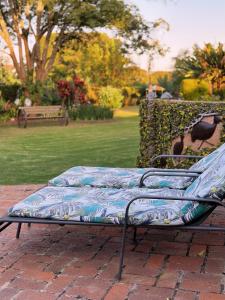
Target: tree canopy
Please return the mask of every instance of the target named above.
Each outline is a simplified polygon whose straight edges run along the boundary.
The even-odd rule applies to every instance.
[[[152,31],[162,23],[162,20],[148,24],[142,17],[136,7],[127,4],[121,0],[16,0],[0,0],[0,41],[11,58],[19,78],[23,83],[39,81],[41,82],[45,81],[54,64],[58,52],[63,49],[67,42],[71,40],[79,41],[85,39],[88,35],[88,33],[106,28],[111,31],[120,38],[124,52],[130,49],[134,49],[141,53],[156,47],[152,35]],[[54,36],[54,42],[53,46],[50,44]],[[44,43],[44,47],[40,46]]]
[[[121,87],[130,85],[136,82],[148,82],[148,73],[134,65],[127,55],[124,54],[123,49],[123,45],[119,39],[111,38],[107,35],[102,33],[101,34],[89,33],[88,43],[79,43],[76,41],[69,42],[63,50],[59,52],[59,55],[55,62],[52,74],[54,81],[64,78],[71,80],[76,73],[78,75],[90,84],[96,86],[105,86],[109,85],[117,87]]]
[[[196,45],[193,48],[193,53],[189,54],[187,50],[181,55],[176,58],[175,65],[176,72],[183,78],[193,78],[206,79],[211,83],[212,91],[213,92],[216,90],[220,90],[222,85],[225,81],[225,50],[222,43],[220,43],[216,46],[214,46],[210,43],[206,43],[202,49]]]

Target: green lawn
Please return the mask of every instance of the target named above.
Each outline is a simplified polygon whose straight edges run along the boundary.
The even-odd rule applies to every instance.
[[[138,149],[139,140],[138,125],[138,116],[131,117],[127,113],[128,117],[117,118],[111,121],[101,122],[72,123],[67,127],[59,126],[53,123],[50,125],[31,125],[26,129],[20,129],[15,126],[0,126],[0,184],[44,183],[49,179],[70,167],[78,165],[103,166],[112,166],[131,167],[135,166]]]

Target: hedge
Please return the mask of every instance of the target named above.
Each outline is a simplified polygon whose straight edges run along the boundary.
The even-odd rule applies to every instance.
[[[69,114],[71,119],[75,120],[79,119],[80,120],[99,120],[112,119],[113,117],[113,112],[110,108],[106,107],[96,106],[91,104],[89,105],[81,105],[76,108],[69,110]]]
[[[190,125],[198,116],[201,113],[216,112],[225,117],[225,102],[201,102],[173,100],[142,100],[140,104],[140,153],[137,160],[137,165],[140,167],[144,167],[153,166],[151,159],[156,156],[162,154],[171,154],[172,140],[184,133],[185,127]],[[205,148],[200,151],[196,152],[188,148],[185,153],[189,154],[206,155],[214,150],[211,148]],[[158,161],[154,166],[162,166],[162,164],[167,167],[173,167],[174,165],[173,159],[166,162],[168,163]],[[221,145],[225,140],[225,119],[223,116],[223,127],[221,139]],[[182,161],[179,166],[182,167],[187,167],[190,163]]]
[[[18,84],[11,84],[7,85],[0,85],[0,88],[1,94],[4,100],[8,101],[9,99],[12,103],[13,102],[16,100],[18,92],[18,90],[21,86]]]

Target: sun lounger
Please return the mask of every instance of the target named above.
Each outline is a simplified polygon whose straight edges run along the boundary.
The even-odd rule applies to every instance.
[[[169,228],[171,229],[225,231],[224,227],[218,226],[200,225],[217,206],[221,206],[225,207],[223,200],[225,196],[225,154],[221,152],[210,167],[195,179],[193,183],[185,190],[171,189],[167,188],[159,189],[138,188],[126,189],[85,187],[78,188],[74,187],[45,187],[34,193],[22,201],[10,208],[7,216],[0,218],[0,232],[4,230],[13,223],[18,223],[17,237],[19,237],[22,223],[32,223],[70,225],[90,225],[113,226],[123,226],[123,231],[118,278],[120,280],[123,267],[125,241],[127,228],[131,226],[135,228],[143,227],[154,228]]]

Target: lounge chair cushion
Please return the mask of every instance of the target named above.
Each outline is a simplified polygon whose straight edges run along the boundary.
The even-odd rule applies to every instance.
[[[69,169],[63,173],[49,181],[49,186],[76,187],[89,186],[96,187],[129,188],[138,187],[141,177],[150,168],[118,168],[96,167],[92,167],[78,166]],[[188,187],[194,180],[190,177],[178,177],[152,176],[147,178],[144,182],[145,186],[149,188],[162,188],[166,187],[174,189],[184,189]],[[203,172],[208,168],[214,163],[216,159],[220,154],[225,152],[225,143],[223,145],[193,165],[189,170],[197,170]]]
[[[184,191],[180,190],[174,190],[166,188],[162,189],[154,190],[143,188],[124,189],[98,188],[85,187],[81,188],[61,187],[45,187],[25,199],[17,204],[9,210],[9,216],[42,218],[46,219],[71,220],[82,222],[94,222],[120,224],[124,222],[125,209],[129,201],[135,197],[147,195],[158,196],[163,196],[179,197],[183,196]],[[142,199],[134,202],[131,206],[129,222],[133,224],[175,225],[181,225],[185,223],[185,214],[192,215],[186,208],[188,201],[164,200],[156,200]]]
[[[98,187],[121,188],[129,188],[138,187],[142,176],[150,168],[120,168],[98,167],[92,167],[78,166],[69,169],[60,175],[50,180],[49,183],[50,186],[73,187],[78,187],[87,186]],[[165,187],[177,189],[183,189],[190,185],[193,180],[188,177],[179,177],[152,176],[147,178],[144,182],[145,186],[152,189],[157,188],[163,188]]]
[[[190,170],[197,170],[203,172],[209,168],[215,161],[221,154],[225,153],[225,143],[218,148],[212,152],[208,155],[201,159],[190,167]]]
[[[215,160],[214,164],[205,171],[188,187],[184,193],[184,196],[190,197],[213,198],[218,199],[222,201],[225,196],[225,153],[220,153],[219,157]],[[205,204],[201,204],[192,202],[188,202],[186,208],[187,210],[192,212],[191,218],[195,217],[195,215],[203,214],[209,210],[212,206]],[[188,218],[188,215],[186,217]],[[188,219],[186,221],[188,222]]]

